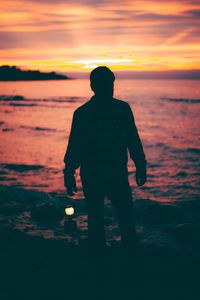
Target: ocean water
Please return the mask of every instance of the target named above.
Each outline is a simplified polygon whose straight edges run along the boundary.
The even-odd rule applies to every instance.
[[[199,81],[191,80],[136,80],[118,79],[115,83],[115,97],[126,101],[131,105],[148,162],[148,180],[145,186],[138,188],[135,183],[135,168],[132,161],[128,161],[129,178],[134,200],[138,200],[156,203],[174,204],[198,201],[200,187],[199,180],[200,170],[199,166],[200,146],[200,121],[199,117],[200,109],[200,86]],[[0,128],[1,132],[0,147],[0,185],[15,188],[34,190],[38,193],[47,193],[59,199],[65,199],[66,192],[63,183],[63,159],[67,145],[73,111],[89,99],[92,95],[88,80],[54,81],[14,82],[0,82]],[[79,175],[77,172],[78,192],[73,201],[80,204],[81,223],[85,220],[84,208],[81,208],[83,197]],[[108,213],[110,204],[106,202]],[[13,97],[17,95],[24,98]]]

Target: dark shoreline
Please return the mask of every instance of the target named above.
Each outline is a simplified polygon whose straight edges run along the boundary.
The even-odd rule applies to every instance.
[[[74,78],[63,78],[65,79],[61,78],[59,79],[57,78],[54,78],[50,79],[22,79],[18,80],[20,79],[13,80],[15,79],[11,80],[13,79],[4,80],[0,79],[0,82],[23,82],[38,81],[45,81],[60,80],[74,80]]]
[[[9,66],[3,65],[5,66],[0,66],[0,81],[29,81],[48,80],[68,80],[73,79],[67,76],[62,74],[58,74],[55,72],[41,72],[37,70],[22,70],[19,68],[15,66]]]

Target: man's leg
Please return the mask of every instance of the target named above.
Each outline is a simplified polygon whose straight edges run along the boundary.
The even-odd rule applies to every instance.
[[[104,219],[104,196],[102,192],[93,189],[89,190],[87,188],[87,192],[85,192],[85,199],[87,208],[88,216],[88,235],[89,241],[93,249],[99,249],[105,246],[105,240]]]
[[[88,217],[88,238],[89,242],[88,247],[89,258],[92,275],[91,280],[93,281],[89,281],[89,289],[92,297],[94,298],[94,290],[99,292],[95,297],[100,297],[97,299],[104,299],[104,286],[107,279],[106,251],[106,246],[104,226],[104,193],[103,193],[100,185],[95,181],[91,179],[87,185],[84,181],[83,190],[87,209]]]
[[[132,199],[131,189],[129,185],[128,178],[125,177],[120,180],[114,181],[109,184],[108,191],[108,196],[110,199],[116,211],[118,219],[121,236],[122,244],[125,246],[134,246],[137,244],[137,240],[135,228],[133,204]]]

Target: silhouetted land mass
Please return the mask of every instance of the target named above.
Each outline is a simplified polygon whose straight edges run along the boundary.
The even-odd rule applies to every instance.
[[[23,81],[42,80],[66,80],[71,79],[71,78],[65,75],[54,73],[56,72],[41,72],[37,70],[27,70],[27,71],[19,69],[18,67],[14,66],[2,65],[4,66],[0,66],[0,81]]]

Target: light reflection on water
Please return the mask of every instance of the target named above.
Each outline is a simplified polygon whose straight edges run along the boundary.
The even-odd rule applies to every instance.
[[[158,201],[171,201],[197,198],[199,191],[199,125],[199,102],[184,101],[194,99],[199,100],[200,90],[199,82],[190,80],[178,80],[174,81],[166,80],[117,80],[115,85],[116,89],[115,97],[129,102],[134,112],[136,121],[144,146],[148,162],[148,182],[143,188],[136,188],[134,180],[134,165],[129,160],[130,183],[133,189],[135,199],[146,198]],[[73,111],[92,96],[88,80],[72,80],[68,81],[6,82],[0,82],[0,95],[23,95],[25,100],[0,101],[0,123],[1,133],[0,160],[1,184],[6,184],[25,187],[42,191],[64,193],[62,167],[63,169],[63,158],[67,143]],[[79,190],[77,198],[82,198],[80,179],[78,175],[78,182]]]

